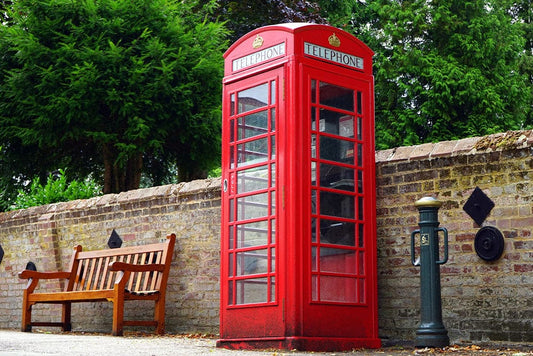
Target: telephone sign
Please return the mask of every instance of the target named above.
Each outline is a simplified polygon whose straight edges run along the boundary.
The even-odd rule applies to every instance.
[[[261,27],[240,38],[225,54],[225,75],[223,83],[222,198],[220,338],[216,344],[229,348],[278,348],[323,351],[348,350],[355,348],[380,346],[377,330],[377,311],[374,116],[372,61],[373,52],[354,36],[331,26],[298,23]]]

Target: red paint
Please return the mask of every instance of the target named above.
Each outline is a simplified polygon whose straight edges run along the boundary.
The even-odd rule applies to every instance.
[[[379,348],[377,314],[374,117],[372,64],[373,52],[359,40],[344,31],[324,25],[286,24],[258,28],[240,39],[225,53],[225,75],[223,89],[221,283],[220,335],[219,346],[238,349],[261,348],[279,348],[324,351],[347,350],[364,347]]]

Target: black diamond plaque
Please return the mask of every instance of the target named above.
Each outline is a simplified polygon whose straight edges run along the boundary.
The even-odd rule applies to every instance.
[[[478,187],[476,187],[467,201],[463,207],[463,210],[475,221],[478,226],[481,226],[495,205],[493,201]]]
[[[1,264],[4,254],[4,249],[3,251],[1,244],[0,247],[0,262]]]
[[[122,244],[122,241],[120,237],[117,232],[113,229],[113,230],[110,237],[108,241],[108,244],[109,248],[113,249],[116,248],[120,248]]]

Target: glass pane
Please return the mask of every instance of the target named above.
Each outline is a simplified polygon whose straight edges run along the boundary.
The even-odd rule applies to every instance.
[[[320,158],[322,159],[344,163],[349,164],[353,164],[354,160],[354,143],[349,141],[342,140],[328,137],[321,136],[320,139],[320,148],[319,146]]]
[[[230,120],[230,127],[229,131],[230,129],[229,135],[230,133],[230,142],[234,142],[234,138],[235,134],[234,130],[235,126],[235,122],[232,118],[232,120]]]
[[[353,219],[355,218],[354,207],[354,197],[347,195],[328,192],[320,192],[320,214],[325,215],[341,217],[346,218]]]
[[[359,224],[358,227],[358,246],[359,248],[363,248],[364,246],[364,224]]]
[[[228,247],[230,250],[235,248],[234,245],[234,226],[232,225],[233,226],[229,226],[229,245]]]
[[[354,223],[324,219],[321,219],[320,226],[320,242],[323,243],[340,245],[351,246],[355,246],[355,223]]]
[[[238,280],[236,282],[236,304],[264,303],[268,301],[268,278],[256,278],[252,279]]]
[[[358,218],[359,220],[363,220],[363,209],[364,211],[363,202],[363,197],[358,197]]]
[[[270,185],[271,187],[275,187],[276,177],[276,166],[275,164],[271,164],[271,171],[270,176],[271,180]]]
[[[312,242],[317,242],[317,220],[316,218],[312,218],[311,221],[311,234]]]
[[[240,140],[268,133],[268,111],[261,111],[256,113],[238,118],[238,139]]]
[[[229,201],[229,222],[234,221],[234,215],[235,217],[234,210],[234,201],[235,200],[231,199]]]
[[[353,278],[344,277],[320,276],[320,301],[342,302],[346,302],[353,303],[357,302],[356,288],[357,279]]]
[[[235,150],[234,151],[234,146],[230,146],[230,152],[229,156],[230,162],[230,167],[231,169],[235,168],[235,158],[234,154]]]
[[[275,272],[276,268],[275,267],[275,248],[273,248],[271,249],[270,264],[270,271],[268,272]]]
[[[319,131],[341,136],[354,138],[354,117],[350,115],[346,115],[342,113],[324,109],[320,109],[319,127]]]
[[[362,134],[362,119],[363,118],[359,117],[357,119],[357,138],[358,140],[362,140],[363,139]]]
[[[317,141],[316,139],[316,135],[312,134],[314,135],[311,135],[311,156],[312,158],[316,158],[317,157],[316,152],[316,145]]]
[[[276,220],[274,219],[273,218],[270,222],[271,228],[271,237],[269,243],[271,244],[275,244],[276,242],[275,234],[276,232],[276,223],[275,225]]]
[[[234,303],[234,292],[233,294],[234,288],[233,288],[234,286],[233,281],[229,281],[228,284],[228,303],[229,305],[233,305]]]
[[[313,161],[312,163],[311,161],[311,184],[314,186],[318,185],[317,184],[316,171],[317,163]]]
[[[237,220],[244,220],[256,218],[266,217],[268,214],[268,193],[264,193],[260,194],[257,194],[240,198],[237,199]]]
[[[362,276],[365,274],[365,266],[364,259],[365,261],[364,251],[360,251],[359,254],[358,263],[359,267],[358,270],[358,274]]]
[[[231,94],[230,99],[230,114],[232,117],[235,113],[235,94]]]
[[[266,161],[268,157],[268,138],[264,138],[260,139],[241,144],[237,146],[238,156],[238,166],[245,166],[245,165],[258,163]]]
[[[320,82],[320,104],[329,106],[337,108],[348,111],[354,111],[354,91],[350,89],[335,85],[323,82]]]
[[[359,167],[363,167],[363,145],[359,143],[357,145],[357,164]]]
[[[317,301],[318,299],[318,276],[314,275],[312,277],[312,287],[311,285],[312,291],[312,299],[313,301]]]
[[[237,225],[237,248],[240,248],[256,246],[267,245],[268,243],[268,221],[262,221]]]
[[[264,84],[242,91],[238,93],[238,113],[242,113],[259,108],[263,107],[268,105],[268,94],[269,92],[268,83],[264,83]]]
[[[316,115],[316,111],[317,111],[315,107],[312,107],[311,110],[311,130],[315,131],[317,130],[316,123],[317,119]]]
[[[317,247],[312,247],[312,271],[314,272],[318,271],[318,265],[316,257],[317,255]]]
[[[275,283],[275,277],[271,277],[271,287],[270,302],[275,302],[276,298]]]
[[[237,270],[236,275],[239,276],[257,274],[268,273],[268,260],[267,249],[263,249],[259,250],[255,250],[238,253],[236,254],[237,266]]]
[[[362,92],[358,91],[357,94],[357,112],[358,114],[362,114]]]
[[[277,82],[273,81],[271,83],[271,97],[270,102],[271,104],[275,104],[276,102],[276,83]]]
[[[276,196],[275,191],[271,191],[271,200],[270,202],[271,206],[271,210],[270,214],[273,215],[277,214],[276,213]]]
[[[234,274],[234,266],[233,253],[230,253],[229,256],[229,277],[232,277]]]
[[[258,190],[267,189],[269,186],[268,165],[252,168],[240,171],[237,172],[237,190],[239,194]]]
[[[359,303],[365,303],[366,301],[366,292],[365,283],[365,279],[359,279],[358,282],[358,287]]]
[[[356,274],[356,251],[320,247],[320,271],[323,272],[345,273],[349,273]]]
[[[270,130],[273,131],[275,131],[275,126],[276,128],[275,123],[276,115],[275,108],[272,108],[271,111],[271,126]]]
[[[359,170],[357,174],[358,177],[357,182],[358,189],[357,192],[359,193],[363,193],[363,171]]]
[[[320,163],[320,186],[328,188],[332,188],[342,190],[351,191],[353,192],[355,188],[354,185],[354,170],[349,168],[326,164]]]
[[[275,136],[272,136],[270,137],[271,141],[271,149],[270,153],[271,155],[270,159],[275,159],[276,153],[275,140]]]
[[[311,101],[312,103],[316,103],[316,80],[312,79],[314,80],[311,80]]]
[[[317,195],[316,190],[312,190],[311,195],[311,202],[312,214],[316,214],[317,212],[316,205],[317,207]]]

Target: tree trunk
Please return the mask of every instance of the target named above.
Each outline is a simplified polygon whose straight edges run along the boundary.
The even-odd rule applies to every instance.
[[[117,193],[139,188],[143,162],[142,157],[142,153],[137,153],[128,159],[124,166],[117,162],[118,154],[117,150],[113,146],[113,144],[105,144],[103,148],[104,164],[104,194]]]

